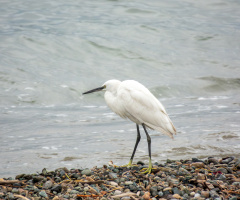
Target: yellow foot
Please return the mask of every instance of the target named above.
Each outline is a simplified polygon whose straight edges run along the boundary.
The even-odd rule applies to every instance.
[[[132,160],[130,160],[128,164],[120,166],[120,167],[124,167],[131,168],[129,167],[138,166],[133,164],[132,165]]]
[[[140,170],[141,173],[146,174],[147,173],[149,174],[153,171],[151,170],[155,168],[152,168],[152,163],[150,157],[149,159],[149,167],[148,168],[144,168]],[[144,170],[145,170],[145,171],[144,172]],[[143,171],[143,172],[142,173],[142,171]]]
[[[140,170],[140,173],[145,174],[146,173],[150,174],[154,168],[144,168]],[[144,170],[145,170],[145,171],[144,172]]]

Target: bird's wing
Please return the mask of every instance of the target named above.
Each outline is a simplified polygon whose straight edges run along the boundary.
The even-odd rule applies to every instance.
[[[126,87],[122,92],[119,98],[121,102],[121,103],[125,109],[125,112],[130,113],[128,114],[132,116],[132,119],[129,117],[134,122],[133,118],[135,118],[137,122],[143,123],[148,126],[148,127],[159,131],[171,137],[172,138],[173,136],[171,135],[176,134],[176,130],[173,125],[162,104],[146,89],[141,90],[128,88],[126,91]]]

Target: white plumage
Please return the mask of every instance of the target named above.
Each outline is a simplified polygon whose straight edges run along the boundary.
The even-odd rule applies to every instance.
[[[144,86],[138,82],[133,80],[120,81],[116,80],[109,80],[102,85],[107,87],[105,89],[106,91],[104,97],[107,104],[111,109],[114,112],[123,118],[128,118],[132,121],[139,125],[145,124],[149,128],[159,131],[173,138],[173,134],[176,134],[176,130],[165,109],[163,106],[149,90]]]
[[[86,94],[102,90],[106,91],[104,95],[105,100],[110,109],[121,117],[130,119],[132,121],[137,124],[137,138],[133,153],[130,160],[129,164],[125,166],[132,166],[132,162],[136,149],[141,138],[139,129],[139,125],[142,125],[147,136],[149,155],[149,168],[143,173],[151,173],[152,168],[151,157],[151,139],[145,127],[156,130],[165,134],[173,138],[173,135],[176,134],[176,130],[165,109],[161,103],[156,98],[147,88],[138,82],[133,80],[127,80],[123,81],[115,80],[109,80],[100,87],[89,91],[82,94]]]

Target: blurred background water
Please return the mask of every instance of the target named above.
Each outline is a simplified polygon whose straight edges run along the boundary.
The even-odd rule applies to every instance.
[[[99,0],[85,1],[81,0],[59,1],[2,0],[0,10],[0,170],[0,177],[14,176],[20,173],[34,173],[44,168],[52,170],[58,167],[79,168],[101,166],[111,160],[117,165],[128,164],[136,139],[135,124],[122,119],[113,113],[105,104],[102,93],[87,95],[83,97],[81,93],[90,89],[101,86],[106,80],[113,79],[125,80],[134,79],[145,85],[165,106],[178,132],[174,140],[156,131],[151,131],[153,161],[163,162],[167,159],[191,159],[192,157],[205,158],[209,156],[223,156],[232,155],[239,156],[240,148],[240,68],[240,2],[236,0],[193,1],[189,0],[156,1],[130,0],[115,1]],[[142,139],[135,155],[135,163],[139,160],[148,161],[146,136],[142,130]]]

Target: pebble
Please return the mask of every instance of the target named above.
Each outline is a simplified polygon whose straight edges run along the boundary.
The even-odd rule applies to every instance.
[[[202,168],[206,165],[202,162],[194,162],[196,163],[192,163],[191,166],[194,166],[196,168]]]
[[[212,157],[209,157],[208,159],[208,163],[218,164],[219,162],[216,158]]]
[[[118,178],[117,173],[109,173],[109,175],[110,179],[114,179]]]
[[[209,191],[201,191],[201,196],[205,198],[209,198]]]
[[[185,169],[184,168],[180,168],[178,174],[181,176],[185,176],[190,174],[190,172],[189,172]]]
[[[201,195],[199,193],[195,193],[194,198],[199,198]]]
[[[198,172],[197,179],[198,180],[205,180],[206,178],[205,174],[199,173]]]
[[[43,189],[48,189],[52,187],[53,185],[52,181],[48,180],[50,181],[46,181],[43,185]]]
[[[114,186],[118,186],[118,183],[112,181],[111,180],[110,185]]]
[[[134,183],[131,181],[125,181],[125,185],[132,185]]]
[[[41,190],[39,193],[39,195],[45,198],[49,197],[48,196],[44,190]]]
[[[195,196],[195,192],[191,192],[190,195],[192,197],[194,197]]]
[[[227,169],[223,168],[217,168],[216,170],[219,172],[226,174],[228,173]]]
[[[182,199],[182,197],[178,194],[174,194],[172,197],[176,199]]]
[[[158,190],[157,186],[152,186],[150,189],[150,191],[152,195],[153,196],[157,196],[158,194]]]
[[[145,192],[143,196],[143,199],[146,200],[150,200],[150,193],[149,192]]]
[[[61,192],[62,188],[62,186],[57,184],[53,186],[51,190],[56,192],[59,193]]]
[[[175,186],[172,190],[174,194],[180,194],[180,190],[176,187]]]
[[[222,158],[220,161],[220,163],[225,164],[227,164],[233,160],[234,160],[234,157],[225,157],[227,158]]]
[[[239,199],[240,195],[234,191],[239,191],[240,187],[240,159],[229,156],[225,158],[219,159],[214,157],[210,157],[205,160],[201,160],[194,158],[191,160],[182,160],[178,161],[168,160],[165,164],[154,163],[154,169],[152,174],[142,174],[138,171],[145,164],[139,161],[137,166],[130,168],[124,168],[120,167],[114,168],[113,166],[95,167],[91,169],[74,169],[60,168],[53,171],[48,171],[44,168],[40,174],[21,174],[16,176],[17,182],[5,185],[0,183],[0,199],[17,199],[13,196],[17,194],[36,200],[45,199],[52,199],[56,200],[65,199],[77,199],[77,195],[96,195],[96,199],[103,200],[111,199],[111,196],[118,195],[128,192],[134,193],[136,199],[147,200],[181,199],[185,200],[190,199],[223,199],[227,196],[231,200]],[[131,199],[131,197],[127,197],[115,198],[118,200]],[[12,177],[0,180],[12,180]]]
[[[159,197],[162,197],[163,196],[163,192],[161,191],[159,191],[158,194]]]
[[[122,193],[120,190],[115,190],[114,195],[118,195]]]
[[[80,173],[83,175],[90,176],[92,173],[90,169],[85,169]]]

